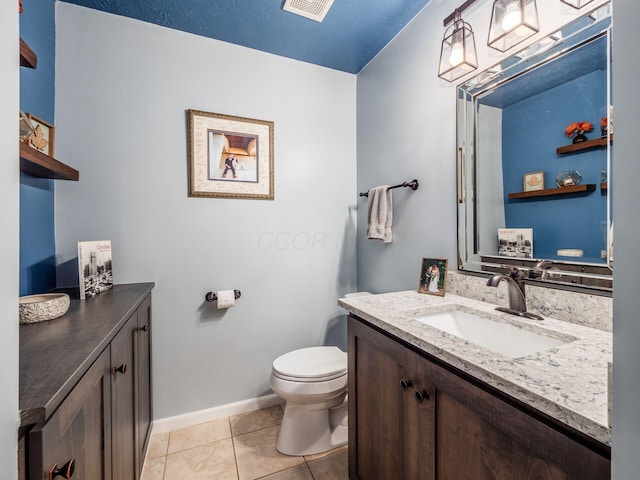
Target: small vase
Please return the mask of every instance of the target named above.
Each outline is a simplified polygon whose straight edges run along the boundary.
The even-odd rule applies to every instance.
[[[601,129],[601,138],[606,138],[607,136],[607,128],[606,126],[602,126]]]
[[[573,138],[572,143],[575,144],[583,142],[588,140],[586,136],[582,133],[579,133]]]
[[[570,171],[566,171],[559,173],[556,179],[556,185],[561,188],[565,187],[569,187],[576,186],[580,184],[582,179],[580,172],[574,170]]]

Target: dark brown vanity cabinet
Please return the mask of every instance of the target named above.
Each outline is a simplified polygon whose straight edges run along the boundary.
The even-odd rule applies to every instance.
[[[44,324],[21,327],[21,421],[19,448],[19,465],[20,479],[45,480],[68,478],[83,480],[136,480],[140,478],[150,432],[152,413],[151,388],[151,284],[120,285],[87,301],[73,300],[68,313],[63,317]]]
[[[597,480],[610,478],[610,448],[575,431],[423,353],[419,353],[351,315],[348,328],[349,353],[349,474],[351,479],[455,480],[462,479],[487,480],[535,480]]]

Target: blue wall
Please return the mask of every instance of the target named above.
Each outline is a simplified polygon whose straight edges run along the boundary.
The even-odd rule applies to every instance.
[[[20,194],[20,295],[45,292],[55,287],[55,237],[54,214],[54,184],[52,180],[37,178],[21,173]],[[54,120],[55,45],[55,13],[53,0],[29,0],[24,2],[24,10],[20,17],[20,34],[22,39],[34,50],[38,57],[37,70],[21,67],[20,80],[20,103],[21,109],[53,124]]]
[[[505,197],[505,219],[507,228],[534,228],[534,256],[540,258],[556,258],[556,249],[561,248],[578,248],[584,250],[584,260],[598,260],[602,249],[606,249],[606,195],[600,194],[601,170],[606,169],[606,149],[602,148],[558,156],[555,147],[571,144],[571,140],[564,135],[564,129],[571,123],[577,121],[588,121],[594,125],[593,131],[585,135],[590,139],[598,138],[600,134],[599,123],[601,117],[606,116],[606,71],[598,70],[504,108],[503,113],[503,177]],[[544,171],[546,188],[556,188],[555,180],[560,171],[577,170],[582,174],[582,184],[597,184],[596,192],[544,197],[521,200],[507,200],[508,193],[523,191],[523,175],[530,172]]]

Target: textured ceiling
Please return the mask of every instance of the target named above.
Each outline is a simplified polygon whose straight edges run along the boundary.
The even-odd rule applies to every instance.
[[[284,0],[64,0],[69,3],[128,17],[187,32],[351,73],[358,73],[430,0],[335,0],[322,23],[282,10]]]

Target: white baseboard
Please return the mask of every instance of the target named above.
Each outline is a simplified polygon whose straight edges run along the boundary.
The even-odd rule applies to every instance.
[[[162,433],[207,422],[218,419],[266,408],[285,403],[282,399],[274,394],[271,394],[263,396],[245,400],[202,410],[156,420],[153,421],[152,430],[152,434]]]

